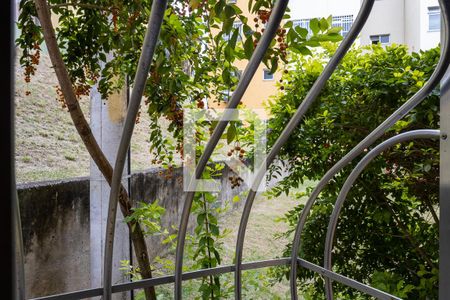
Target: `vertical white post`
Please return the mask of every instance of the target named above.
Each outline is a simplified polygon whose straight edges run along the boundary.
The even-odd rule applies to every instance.
[[[126,112],[127,99],[126,95],[127,91],[125,87],[121,93],[117,93],[112,95],[106,100],[102,98],[96,87],[91,90],[90,101],[90,122],[93,133],[109,161],[113,166],[115,160],[121,136]],[[110,188],[103,176],[91,159],[90,176],[90,276],[91,287],[95,288],[102,287],[103,279],[103,264],[105,241],[105,236]],[[130,260],[129,234],[128,229],[123,221],[123,217],[119,210],[117,216],[114,249],[113,276],[113,284],[128,281],[128,278],[119,269],[121,260]],[[113,299],[121,300],[130,299],[130,292],[113,294]],[[125,178],[123,182],[127,189],[127,181]],[[123,174],[128,174],[126,167]]]
[[[440,144],[440,217],[439,240],[439,300],[450,300],[450,136],[450,70],[449,68],[441,83],[440,118],[441,135]],[[444,29],[441,28],[441,45],[443,45]],[[441,20],[441,26],[446,23]]]

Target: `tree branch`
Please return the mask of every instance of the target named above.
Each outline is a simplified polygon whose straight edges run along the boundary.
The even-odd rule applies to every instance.
[[[51,20],[51,13],[46,0],[35,0],[35,4],[50,58],[63,94],[65,102],[67,106],[74,125],[91,157],[94,161],[108,183],[111,184],[113,169],[97,142],[93,135],[90,127],[83,114],[73,89],[71,80],[60,51],[57,42],[54,29]],[[141,273],[142,277],[146,279],[152,277],[147,248],[142,230],[139,223],[135,222],[129,222],[128,226]],[[126,190],[122,184],[120,191],[119,202],[122,213],[125,217],[131,215],[131,209],[132,205]],[[146,299],[150,300],[156,300],[155,287],[145,288]]]
[[[409,232],[407,227],[401,220],[397,215],[393,207],[392,207],[389,199],[385,197],[385,195],[381,193],[377,193],[379,194],[379,198],[377,197],[378,199],[382,200],[381,204],[385,206],[390,212],[394,218],[394,220],[397,225],[400,229],[401,231],[414,249],[417,254],[432,268],[437,268],[437,266],[433,263],[431,259],[420,246],[420,245],[414,237]]]

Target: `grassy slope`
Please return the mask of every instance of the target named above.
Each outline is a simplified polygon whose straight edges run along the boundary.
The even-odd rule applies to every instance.
[[[283,195],[275,199],[269,199],[263,196],[259,196],[255,199],[247,227],[244,245],[243,262],[247,262],[270,259],[281,257],[284,246],[288,243],[287,239],[277,239],[273,236],[284,232],[288,229],[286,223],[277,221],[277,219],[283,217],[286,212],[296,206],[299,202],[293,198],[287,197]],[[272,285],[269,268],[263,269],[244,271],[242,276],[243,282],[243,299],[280,300],[290,299],[289,282],[285,279]],[[221,253],[222,260],[221,265],[232,265],[234,256],[235,246],[237,233],[242,212],[242,208],[230,211],[223,216],[219,222],[222,229],[227,228],[232,232],[220,241],[223,242],[223,249]],[[201,281],[201,279],[186,281],[183,284],[183,297],[187,299],[199,299],[200,295],[198,291]],[[220,276],[222,291],[227,291],[227,296],[223,299],[234,299],[234,288],[233,290],[234,273],[228,273]],[[158,299],[173,299],[173,285],[166,285],[157,288]],[[170,253],[166,258],[173,261],[174,257],[174,253]],[[299,299],[303,299],[302,295],[299,295]],[[304,190],[304,187],[298,190]],[[169,273],[173,273],[172,269]]]
[[[16,156],[17,178],[18,182],[36,181],[89,175],[89,156],[74,127],[68,112],[62,108],[56,98],[55,86],[57,85],[57,80],[48,57],[42,53],[41,63],[31,82],[27,84],[23,79],[23,71],[16,61],[16,89],[15,93],[16,105]],[[144,110],[141,114],[140,123],[136,127],[132,142],[132,170],[140,170],[149,168],[151,159],[148,150],[150,145],[147,138],[149,120]],[[89,99],[85,98],[80,101],[81,106],[89,121]],[[24,95],[27,90],[32,93],[28,96]]]

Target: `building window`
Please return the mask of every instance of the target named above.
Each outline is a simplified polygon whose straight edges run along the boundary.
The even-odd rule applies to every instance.
[[[263,75],[263,80],[274,80],[274,74],[269,71],[271,70],[265,69],[264,68]]]
[[[233,34],[235,29],[239,30],[238,31],[238,36],[237,41],[241,41],[242,40],[243,30],[243,26],[241,21],[237,21],[233,23],[233,29],[229,34],[225,34],[224,36],[224,40],[227,41],[229,41],[231,38]]]
[[[351,28],[353,23],[353,15],[345,15],[343,16],[336,16],[332,18],[332,27],[339,27],[342,29],[340,33],[344,38],[347,35]]]
[[[308,30],[308,35],[312,35],[312,29],[311,31],[309,24],[310,26],[310,19],[301,19],[297,20],[294,20],[293,23],[293,27],[300,27],[305,29]]]
[[[374,35],[370,36],[371,43],[375,45],[375,44],[388,45],[390,42],[390,36],[389,34],[386,34],[382,35]]]
[[[332,27],[341,27],[342,29],[340,33],[343,37],[345,37],[349,31],[353,23],[353,15],[345,15],[341,16],[334,16],[332,19]],[[301,19],[297,20],[293,20],[293,26],[296,27],[298,26],[308,30],[308,35],[310,36],[312,35],[312,31],[310,28],[310,20],[312,19]]]
[[[441,17],[440,8],[439,6],[435,6],[433,7],[428,7],[429,25],[429,31],[440,31],[440,25]]]

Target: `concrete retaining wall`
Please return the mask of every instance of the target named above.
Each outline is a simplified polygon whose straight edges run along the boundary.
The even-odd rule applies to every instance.
[[[89,178],[85,177],[58,181],[39,182],[30,184],[22,184],[18,186],[23,232],[25,255],[25,263],[27,298],[31,298],[72,291],[89,288],[89,266],[90,262],[89,245],[89,211]],[[162,221],[164,228],[178,227],[182,206],[183,187],[182,182],[182,169],[178,168],[174,170],[172,179],[166,179],[158,174],[161,170],[155,169],[140,173],[133,174],[131,178],[131,194],[133,201],[140,201],[151,202],[159,199],[159,204],[166,208],[166,213]],[[232,190],[227,179],[229,175],[229,170],[225,169],[222,179],[224,189],[218,199],[223,204],[230,200],[244,188]],[[162,244],[160,238],[148,238],[149,254],[152,258],[166,250],[166,246]]]

